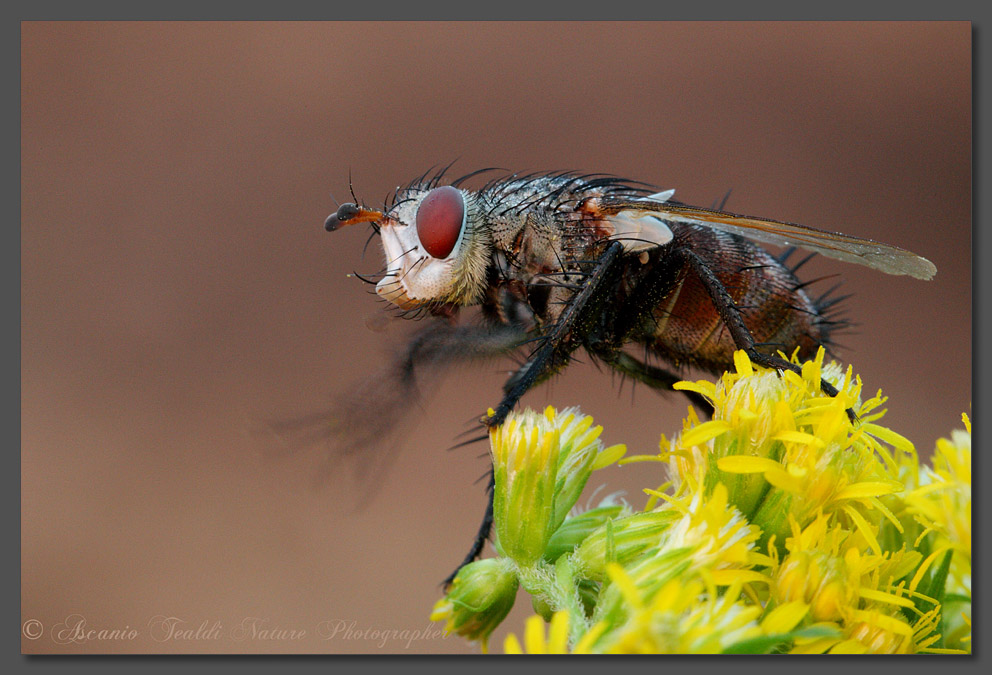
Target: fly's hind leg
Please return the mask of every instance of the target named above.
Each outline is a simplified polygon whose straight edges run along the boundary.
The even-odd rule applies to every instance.
[[[488,501],[483,520],[470,550],[458,567],[441,583],[446,590],[450,586],[460,570],[465,566],[473,562],[480,556],[492,529],[494,508],[493,501],[495,484],[494,477],[494,471],[489,469],[486,491],[487,491]]]
[[[494,470],[489,468],[486,488],[488,499],[487,507],[482,521],[471,548],[457,568],[442,582],[444,589],[448,588],[462,567],[471,563],[479,557],[490,535],[493,523],[493,503],[495,483]],[[523,393],[516,394],[516,399],[511,403],[507,402],[512,392],[516,392],[518,383],[531,381],[530,387],[550,375],[546,368],[544,374],[538,374],[533,364],[533,357],[511,375],[504,387],[505,396],[503,403],[509,406],[500,419],[501,423]],[[488,424],[494,417],[487,417],[482,421],[489,426],[496,426],[496,423]]]
[[[680,248],[676,251],[688,264],[698,276],[708,293],[724,324],[730,333],[737,348],[745,351],[752,362],[767,367],[782,370],[789,370],[801,375],[801,367],[776,355],[764,353],[757,350],[754,338],[744,322],[739,309],[721,281],[700,256],[688,248]],[[832,384],[821,378],[821,391],[830,396],[836,396],[839,392]],[[858,418],[852,409],[847,409],[847,415],[853,422]]]
[[[641,361],[624,352],[616,352],[615,354],[605,357],[604,361],[615,370],[658,391],[675,391],[672,386],[683,379],[677,375],[666,370]],[[712,405],[706,398],[694,391],[679,391],[708,418],[712,418],[714,409]]]

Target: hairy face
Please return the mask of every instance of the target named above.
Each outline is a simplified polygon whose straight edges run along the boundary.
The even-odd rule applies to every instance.
[[[404,310],[432,303],[470,304],[476,300],[483,287],[491,243],[472,193],[449,186],[429,188],[412,187],[398,194],[398,199],[380,223],[380,232],[385,258],[385,274],[375,287],[378,295]]]

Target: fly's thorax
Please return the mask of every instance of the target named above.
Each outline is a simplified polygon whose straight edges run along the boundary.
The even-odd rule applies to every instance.
[[[435,304],[471,305],[478,302],[484,290],[492,245],[491,235],[482,218],[482,213],[474,193],[447,186],[430,189],[412,188],[399,195],[399,199],[380,224],[380,233],[385,256],[385,274],[375,289],[380,296],[403,309]]]
[[[488,228],[491,233],[493,247],[512,256],[518,245],[526,224],[526,216],[502,214],[504,215],[490,215],[488,219]]]
[[[568,236],[564,220],[548,212],[532,212],[528,215],[521,246],[523,259],[527,261],[529,269],[538,272],[559,271],[568,266],[568,262],[574,255],[573,249],[576,245],[574,238]]]

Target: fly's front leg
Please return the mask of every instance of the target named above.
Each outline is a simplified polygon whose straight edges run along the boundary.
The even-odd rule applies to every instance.
[[[292,421],[275,428],[290,431],[315,427],[313,434],[318,438],[334,438],[335,455],[356,458],[361,466],[374,466],[378,458],[386,456],[391,445],[385,440],[405,425],[420,399],[420,388],[426,382],[436,381],[450,368],[460,363],[473,362],[509,353],[527,336],[515,326],[458,326],[445,321],[429,321],[412,336],[403,349],[393,355],[386,366],[371,373],[360,381],[353,383],[329,411],[320,413],[311,420]],[[329,462],[327,471],[335,465]]]
[[[801,367],[778,356],[757,351],[754,339],[733,299],[720,280],[700,256],[690,249],[682,247],[675,250],[698,276],[706,289],[724,324],[729,331],[737,348],[745,351],[752,362],[766,367],[792,371],[801,375]],[[829,396],[836,396],[839,392],[832,384],[821,378],[821,390]],[[856,416],[853,410],[848,409],[847,414],[854,421]]]
[[[624,249],[619,242],[613,242],[606,250],[597,262],[594,270],[583,280],[583,284],[559,318],[539,340],[538,345],[526,362],[507,382],[504,398],[494,410],[494,414],[483,418],[483,422],[490,428],[501,424],[523,395],[542,378],[547,376],[554,367],[556,357],[564,357],[579,347],[581,342],[576,334],[583,326],[590,305],[602,300],[599,294],[616,273]]]

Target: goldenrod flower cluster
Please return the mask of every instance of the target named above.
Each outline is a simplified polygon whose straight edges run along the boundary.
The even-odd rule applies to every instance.
[[[682,382],[675,387],[696,392],[714,404],[713,419],[703,422],[691,408],[681,431],[670,440],[662,436],[659,454],[623,458],[624,446],[604,447],[590,417],[573,410],[517,413],[490,433],[495,475],[494,522],[496,558],[464,566],[431,618],[447,621],[447,630],[483,643],[511,609],[520,586],[530,595],[536,614],[527,621],[522,642],[511,633],[503,647],[510,653],[957,653],[971,651],[971,426],[964,415],[965,429],[939,441],[931,465],[921,465],[913,444],[876,422],[884,415],[882,392],[863,401],[861,379],[824,360],[822,349],[814,360],[801,364],[802,374],[757,368],[742,351],[735,355],[735,369],[716,382]],[[642,511],[609,500],[582,513],[570,513],[593,470],[617,462],[656,462],[661,484],[644,490],[649,497]],[[821,376],[840,390],[834,398],[820,392]]]

